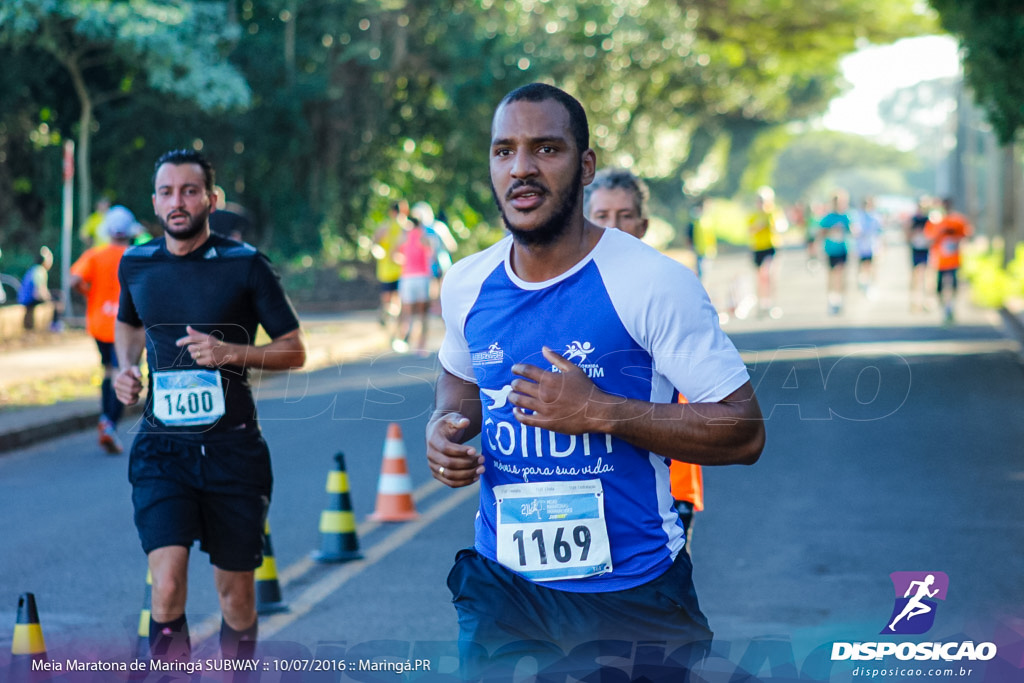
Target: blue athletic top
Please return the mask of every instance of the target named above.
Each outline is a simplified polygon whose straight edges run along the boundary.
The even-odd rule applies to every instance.
[[[446,335],[438,357],[447,372],[479,386],[482,405],[482,450],[486,460],[476,525],[476,550],[498,562],[498,504],[505,505],[494,486],[599,480],[611,557],[610,570],[603,564],[584,577],[560,578],[556,566],[561,559],[590,551],[591,530],[572,524],[559,531],[555,521],[562,515],[589,517],[584,505],[547,498],[547,526],[539,531],[522,526],[506,540],[525,559],[546,534],[546,563],[523,575],[553,588],[579,592],[598,592],[625,589],[650,581],[666,571],[683,545],[684,535],[670,493],[668,459],[604,434],[568,436],[519,424],[508,401],[513,364],[522,362],[553,370],[540,351],[546,345],[578,365],[603,391],[630,398],[669,404],[677,387],[692,403],[720,401],[750,379],[738,352],[718,324],[718,316],[701,284],[689,269],[619,230],[605,230],[595,248],[570,270],[547,282],[527,283],[515,275],[509,261],[512,237],[455,264],[444,281],[441,296]],[[513,498],[518,508],[502,508],[510,522],[522,522],[536,510],[536,498]]]
[[[851,223],[848,215],[832,212],[821,218],[820,227],[826,233],[822,245],[827,256],[843,256],[847,254],[847,239],[851,231]]]

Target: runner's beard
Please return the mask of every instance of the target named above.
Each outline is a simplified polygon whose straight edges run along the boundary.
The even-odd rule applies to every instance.
[[[185,213],[189,218],[188,226],[184,230],[173,229],[169,226],[165,218],[161,216],[158,218],[164,232],[179,241],[187,241],[201,233],[206,225],[210,212],[206,211],[196,216],[182,212],[176,213]]]
[[[571,217],[579,205],[582,176],[582,167],[578,165],[572,181],[565,193],[555,198],[557,208],[548,220],[534,228],[527,230],[519,229],[511,224],[492,182],[491,187],[495,202],[501,214],[505,226],[519,244],[526,246],[541,246],[548,245],[556,241],[567,229]]]

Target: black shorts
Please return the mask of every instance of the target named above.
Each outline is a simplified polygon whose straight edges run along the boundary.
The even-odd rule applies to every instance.
[[[920,249],[916,248],[912,248],[911,252],[912,256],[912,266],[914,267],[927,264],[929,255],[929,249],[925,248]]]
[[[945,288],[945,284],[947,281],[952,292],[956,292],[958,288],[958,269],[951,269],[947,270],[942,270],[937,272],[937,291],[940,295]]]
[[[399,280],[389,282],[381,281],[379,283],[379,289],[381,293],[397,292],[399,287]]]
[[[135,511],[135,522],[143,549],[147,554],[158,548],[169,546],[191,547],[194,540],[199,540],[201,549],[209,554],[211,564],[228,571],[249,571],[257,569],[262,563],[263,533],[272,485],[269,450],[261,435],[256,432],[204,443],[158,434],[140,433],[132,446],[129,464],[129,480],[133,486],[132,498]]]
[[[839,255],[829,255],[828,258],[829,265],[829,269],[834,269],[838,267],[846,264],[848,258],[848,254],[844,253]]]
[[[759,267],[767,260],[775,256],[776,250],[773,248],[753,251],[753,258],[755,266]]]
[[[692,565],[688,554],[681,551],[672,565],[660,576],[635,588],[601,593],[581,593],[558,590],[526,579],[471,549],[459,551],[447,581],[458,614],[460,658],[464,673],[473,677],[486,671],[497,674],[510,672],[521,657],[532,656],[548,665],[593,666],[594,651],[607,642],[663,643],[681,668],[688,668],[706,655],[713,635],[699,606],[692,581]],[[681,675],[672,680],[686,680]]]
[[[101,341],[97,339],[96,342],[101,358],[101,364],[106,367],[118,368],[118,363],[114,343]]]

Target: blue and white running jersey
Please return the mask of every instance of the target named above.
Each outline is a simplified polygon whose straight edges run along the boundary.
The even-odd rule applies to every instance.
[[[616,395],[659,403],[671,403],[675,387],[692,403],[719,402],[750,379],[738,352],[718,324],[718,316],[701,284],[690,270],[625,233],[606,229],[594,250],[571,269],[548,282],[523,282],[510,268],[511,237],[454,265],[444,281],[441,296],[446,335],[438,357],[447,372],[479,386],[482,405],[482,450],[486,459],[474,542],[479,553],[551,588],[580,592],[623,590],[650,581],[667,570],[684,543],[683,531],[672,503],[668,459],[604,434],[565,435],[519,424],[508,401],[515,363],[526,363],[554,371],[540,351],[545,345],[579,366],[601,390]]]

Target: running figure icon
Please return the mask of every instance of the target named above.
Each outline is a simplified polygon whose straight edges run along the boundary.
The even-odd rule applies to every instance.
[[[933,610],[932,606],[923,602],[924,598],[933,598],[939,593],[939,589],[929,590],[936,580],[934,574],[928,574],[924,580],[911,582],[903,597],[910,598],[901,612],[889,625],[888,630],[894,632],[896,624],[903,619],[908,620],[915,616],[925,614]],[[910,597],[911,592],[915,591],[916,586],[916,593]]]

